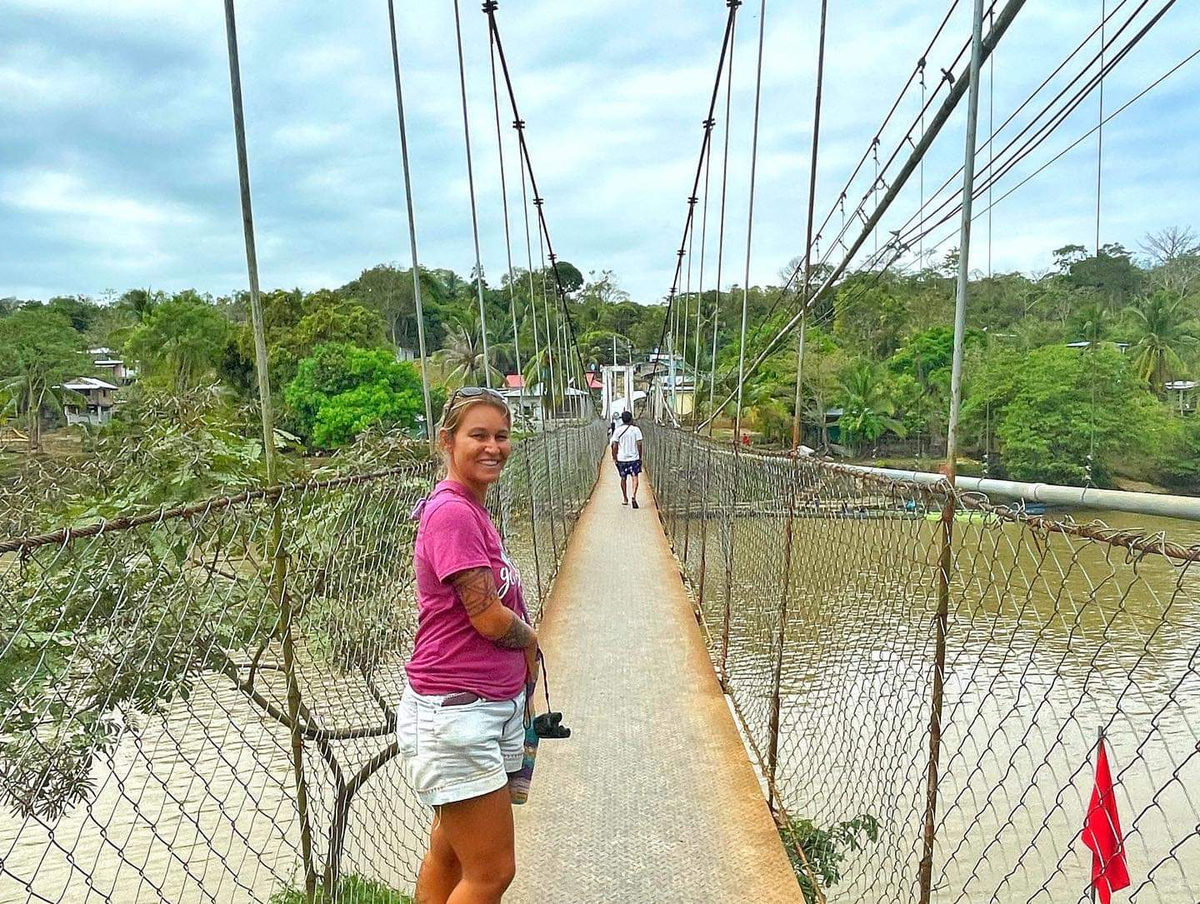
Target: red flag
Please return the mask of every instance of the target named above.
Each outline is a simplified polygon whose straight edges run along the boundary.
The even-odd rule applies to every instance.
[[[1099,742],[1094,786],[1082,834],[1083,843],[1093,852],[1092,865],[1092,883],[1096,890],[1101,904],[1110,904],[1112,892],[1127,887],[1130,883],[1115,795],[1105,746],[1102,737]]]

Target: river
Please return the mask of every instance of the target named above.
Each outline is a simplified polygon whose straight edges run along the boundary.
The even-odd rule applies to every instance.
[[[1104,726],[1126,840],[1133,901],[1198,904],[1200,886],[1200,565],[1186,569],[1154,554],[1137,561],[1123,549],[1005,522],[956,522],[932,900],[939,902],[1085,901],[1091,855],[1078,839],[1091,794],[1096,733]],[[880,821],[879,839],[846,856],[829,901],[916,901],[928,759],[939,524],[922,518],[797,518],[783,666],[777,784],[791,812],[826,828],[865,814]],[[732,696],[765,758],[783,562],[783,519],[777,515],[733,518],[733,583],[728,664]],[[703,617],[715,663],[720,663],[725,573],[719,522],[709,520]],[[1078,512],[1080,522],[1100,519],[1113,528],[1164,533],[1175,543],[1200,545],[1200,525],[1112,512]],[[698,578],[701,523],[679,521],[674,530],[678,554],[688,534],[687,571]]]

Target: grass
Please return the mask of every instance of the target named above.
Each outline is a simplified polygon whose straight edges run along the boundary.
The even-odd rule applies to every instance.
[[[313,904],[413,904],[413,898],[376,881],[352,875],[343,878],[332,898],[319,889]],[[289,887],[277,891],[269,900],[269,904],[309,904],[302,889]]]

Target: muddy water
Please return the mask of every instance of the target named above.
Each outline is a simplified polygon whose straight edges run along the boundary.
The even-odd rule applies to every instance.
[[[937,902],[1085,901],[1091,853],[1077,840],[1091,793],[1096,732],[1105,729],[1133,880],[1130,901],[1200,903],[1200,566],[1184,568],[1152,555],[1136,561],[1120,550],[1009,523],[956,523],[932,897]],[[783,666],[777,783],[792,812],[825,828],[865,814],[880,821],[880,838],[845,857],[829,901],[915,901],[925,803],[939,540],[937,524],[916,519],[823,519],[796,520]],[[732,692],[764,757],[769,747],[769,709],[782,585],[784,526],[779,516],[732,519],[731,625],[727,661]],[[707,548],[703,613],[716,663],[721,662],[727,536],[717,521],[675,525],[677,552],[689,533],[688,571],[696,581],[701,548]],[[1200,543],[1200,525],[1111,513],[1078,514],[1080,521],[1099,517],[1113,527],[1158,531],[1182,545]]]

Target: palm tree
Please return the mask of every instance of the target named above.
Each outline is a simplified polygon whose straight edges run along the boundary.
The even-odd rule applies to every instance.
[[[840,422],[843,436],[851,446],[856,448],[861,441],[873,442],[889,430],[902,437],[906,434],[903,424],[893,417],[896,408],[887,393],[887,388],[877,368],[868,361],[859,360],[841,378],[841,397],[843,412]]]
[[[131,317],[135,323],[140,324],[147,320],[150,315],[162,300],[162,294],[151,290],[147,289],[132,289],[124,293],[119,300],[117,307]]]
[[[1197,346],[1197,325],[1189,320],[1178,296],[1161,290],[1149,296],[1143,297],[1126,309],[1136,331],[1134,366],[1140,379],[1149,384],[1152,390],[1161,396],[1165,391],[1165,383],[1173,376],[1182,373],[1185,369],[1180,352]]]
[[[1094,295],[1092,299],[1074,312],[1073,319],[1075,324],[1087,342],[1089,350],[1094,352],[1104,340],[1108,339],[1112,331],[1114,316],[1110,305],[1100,297]]]
[[[461,319],[447,335],[444,347],[434,355],[448,371],[446,378],[449,383],[457,381],[464,385],[484,385],[487,381],[487,374],[491,373],[493,386],[503,381],[505,375],[494,365],[497,355],[503,353],[508,346],[502,344],[489,344],[488,353],[492,361],[485,361],[483,349],[483,337],[477,313]]]

